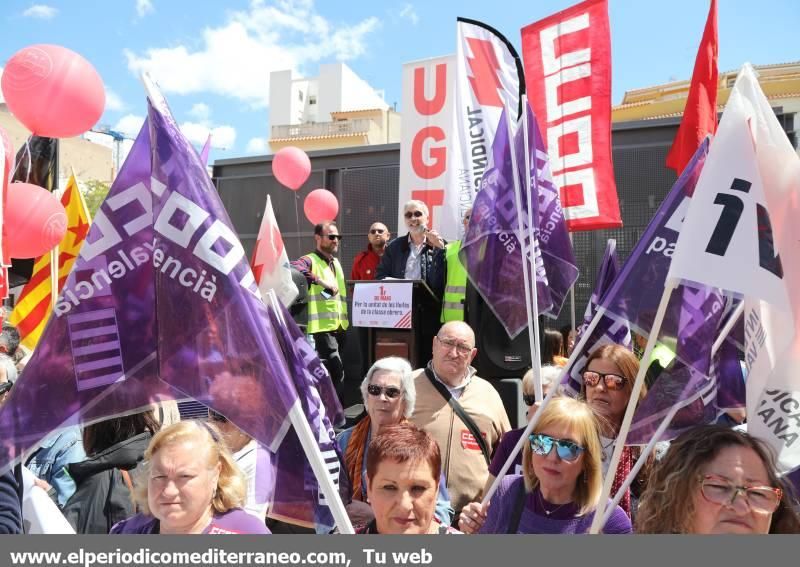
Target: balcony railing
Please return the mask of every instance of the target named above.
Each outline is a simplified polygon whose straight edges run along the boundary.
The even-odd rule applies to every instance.
[[[271,138],[275,139],[282,138],[311,137],[314,136],[329,136],[359,134],[366,134],[370,131],[371,120],[367,119],[354,119],[330,122],[316,123],[310,123],[295,125],[275,125],[271,127]]]

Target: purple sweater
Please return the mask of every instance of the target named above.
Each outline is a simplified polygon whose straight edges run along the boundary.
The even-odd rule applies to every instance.
[[[202,533],[207,534],[267,534],[271,533],[263,521],[239,508],[236,508],[222,514],[215,514],[210,523]],[[110,534],[159,534],[159,521],[151,515],[138,514],[113,525]]]
[[[554,510],[550,515],[546,515],[542,507],[543,499],[538,488],[531,493],[525,493],[525,503],[516,534],[582,534],[588,532],[594,517],[594,512],[584,515],[577,515],[578,507],[575,503],[560,507],[547,504],[547,509]],[[513,512],[515,500],[524,491],[524,481],[521,475],[506,475],[502,480],[488,510],[487,519],[478,533],[491,534],[506,534]],[[617,506],[602,531],[606,534],[628,534],[633,532],[630,520],[621,507]]]

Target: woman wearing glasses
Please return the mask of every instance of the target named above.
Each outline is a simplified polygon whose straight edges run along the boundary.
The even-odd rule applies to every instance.
[[[343,431],[336,437],[343,454],[351,483],[354,503],[348,508],[354,523],[366,523],[371,517],[372,513],[368,505],[358,505],[367,501],[367,487],[366,476],[369,442],[386,427],[406,423],[413,413],[416,399],[416,391],[410,364],[404,359],[397,357],[387,357],[376,361],[368,371],[361,385],[361,391],[367,415],[352,428]],[[445,482],[442,478],[439,483],[438,496],[436,503],[436,518],[446,525],[450,524],[453,511],[450,505]]]
[[[761,441],[747,434],[719,425],[708,425],[694,428],[686,432],[673,441],[666,455],[655,468],[647,488],[644,492],[637,513],[637,533],[673,534],[678,533],[707,534],[800,534],[800,519],[794,510],[790,487],[778,477],[772,453]]]
[[[631,351],[619,345],[613,344],[606,344],[593,351],[589,357],[582,375],[581,398],[585,400],[598,418],[600,429],[600,440],[602,448],[602,472],[604,476],[608,473],[608,468],[614,449],[614,444],[625,414],[639,367],[639,361]],[[613,497],[630,472],[640,453],[639,447],[625,447],[615,474],[612,492]],[[637,497],[645,487],[653,459],[651,457],[620,501],[620,506],[631,516],[631,490]],[[647,391],[643,386],[640,397],[640,402]]]
[[[585,403],[566,397],[556,397],[551,400],[542,412],[540,419],[523,450],[523,476],[506,476],[502,481],[488,508],[486,520],[478,533],[545,534],[577,534],[589,532],[602,487],[601,450],[596,419],[591,409]],[[631,533],[631,523],[624,511],[618,505],[603,529],[603,533]]]

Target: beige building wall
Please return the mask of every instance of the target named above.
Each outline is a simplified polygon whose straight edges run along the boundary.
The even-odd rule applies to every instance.
[[[73,169],[79,181],[97,180],[110,185],[116,174],[112,160],[112,152],[110,148],[77,137],[73,138],[61,139],[59,143],[59,187],[66,187],[66,182]],[[8,134],[15,152],[24,144],[30,135],[29,131],[11,114],[5,104],[0,104],[0,125]]]

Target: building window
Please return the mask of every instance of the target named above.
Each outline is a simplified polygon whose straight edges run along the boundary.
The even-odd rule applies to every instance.
[[[316,98],[316,96],[312,95],[311,94],[308,98],[308,104],[311,105],[315,105],[317,101]]]

